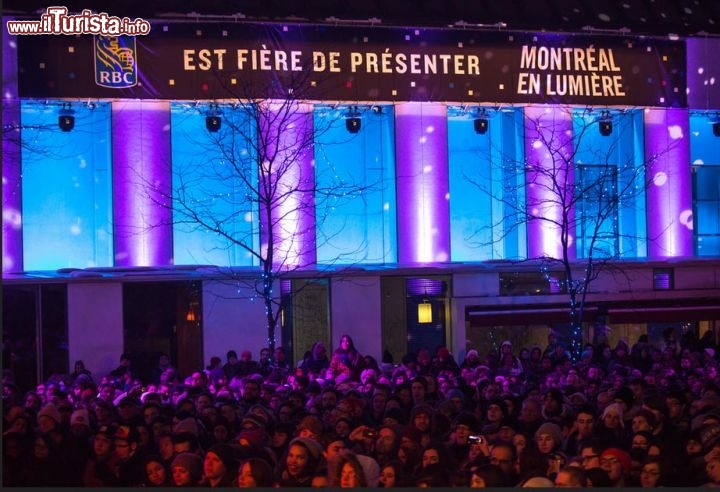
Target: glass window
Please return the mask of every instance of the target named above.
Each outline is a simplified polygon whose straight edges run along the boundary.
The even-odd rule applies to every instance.
[[[709,115],[705,112],[690,114],[690,149],[693,174],[693,226],[695,241],[695,251],[698,256],[716,256],[720,250],[720,155],[717,151],[719,138],[713,134],[713,125],[716,121],[716,114]]]
[[[174,211],[174,264],[210,264],[222,266],[249,266],[259,264],[250,251],[259,251],[259,234],[257,206],[257,195],[251,188],[257,185],[257,165],[255,148],[254,111],[251,106],[234,107],[230,105],[200,106],[174,102],[171,107],[172,139],[173,193],[177,209],[184,209],[196,217],[191,217],[179,210]],[[212,127],[207,119],[211,114],[220,118],[219,128]]]
[[[587,257],[591,254],[596,257],[610,258],[618,255],[617,209],[614,204],[617,203],[617,168],[613,166],[594,166],[576,165],[577,191],[581,194],[577,202],[576,211],[576,227],[577,246],[583,257]]]
[[[522,111],[509,108],[494,110],[450,106],[448,110],[448,133],[451,239],[451,257],[453,262],[524,258],[527,254],[525,244],[526,238],[522,215],[524,208],[524,167]],[[477,120],[486,120],[478,125]]]
[[[703,165],[693,167],[693,212],[694,232],[696,244],[696,254],[700,256],[717,256],[720,249],[720,166]]]
[[[576,187],[575,185],[577,252],[578,257],[587,257],[592,246],[593,256],[605,258],[615,257],[626,258],[646,257],[647,253],[645,201],[645,169],[643,115],[641,110],[632,110],[604,112],[577,109],[573,115],[573,127],[575,147]],[[609,134],[603,135],[599,130],[600,120],[610,121],[613,127]]]
[[[316,209],[316,229],[317,263],[322,264],[380,264],[397,262],[397,254],[394,140],[394,114],[391,106],[328,107],[319,105],[314,112],[315,137]]]
[[[24,270],[52,270],[69,267],[81,268],[113,265],[112,198],[110,103],[74,103],[65,107],[73,112],[74,126],[69,132],[59,129],[59,115],[64,106],[59,102],[23,101],[21,105],[23,160],[22,193]]]

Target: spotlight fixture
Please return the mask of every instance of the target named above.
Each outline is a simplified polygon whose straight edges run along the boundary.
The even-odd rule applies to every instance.
[[[598,123],[599,127],[599,131],[602,136],[608,136],[612,134],[613,129],[613,125],[611,117],[609,111],[603,111]]]
[[[361,127],[361,119],[357,107],[351,107],[345,119],[346,129],[350,134],[356,134],[360,131]]]
[[[65,132],[69,132],[73,129],[75,125],[75,121],[74,110],[72,110],[69,103],[64,104],[59,113],[58,120],[58,125],[61,131]]]
[[[484,134],[487,132],[489,124],[487,119],[485,118],[476,118],[474,121],[474,129],[477,134]]]
[[[714,122],[712,126],[713,128],[713,133],[715,137],[720,137],[720,122]]]
[[[487,118],[487,114],[485,108],[479,109],[476,117],[473,122],[474,128],[475,133],[480,134],[485,134],[488,130],[489,126],[489,122]]]
[[[206,126],[207,130],[211,132],[215,132],[219,131],[222,125],[222,120],[220,116],[213,115],[211,116],[206,116]]]
[[[205,121],[207,130],[214,133],[220,130],[222,123],[221,113],[220,112],[217,105],[211,105],[210,110],[207,112]]]

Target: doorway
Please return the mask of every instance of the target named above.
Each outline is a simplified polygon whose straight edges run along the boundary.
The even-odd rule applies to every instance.
[[[203,368],[201,282],[183,281],[181,282],[137,282],[123,284],[124,339],[124,351],[130,354],[133,373],[146,382],[157,382],[159,376],[158,361],[161,354],[168,354],[172,366],[176,368],[181,379],[193,372]]]

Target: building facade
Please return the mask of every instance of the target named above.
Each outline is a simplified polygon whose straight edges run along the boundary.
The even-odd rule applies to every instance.
[[[543,345],[548,331],[568,326],[569,291],[585,281],[581,341],[593,340],[595,326],[614,326],[611,342],[647,333],[658,341],[665,329],[698,336],[715,329],[720,317],[720,96],[711,55],[720,45],[718,38],[661,39],[648,37],[292,24],[156,22],[147,36],[4,36],[3,228],[4,332],[23,364],[44,377],[79,359],[101,374],[113,368],[122,351],[133,352],[141,365],[165,351],[186,371],[234,348],[258,351],[269,343],[264,288],[272,289],[278,320],[276,339],[297,361],[316,339],[336,347],[342,334],[352,335],[360,351],[380,359],[386,349],[396,359],[418,348],[448,345],[458,359],[472,347],[487,353],[508,337],[520,345]],[[420,318],[429,304],[430,320]]]

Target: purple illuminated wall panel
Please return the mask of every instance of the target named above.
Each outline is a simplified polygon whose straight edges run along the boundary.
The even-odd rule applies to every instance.
[[[269,191],[274,196],[270,199],[271,207],[272,234],[275,246],[274,250],[273,265],[280,268],[295,269],[315,265],[316,259],[315,201],[314,197],[315,181],[313,142],[313,113],[311,105],[300,104],[296,107],[289,108],[287,103],[279,103],[275,109],[271,104],[259,111],[259,144],[268,146],[260,155],[275,156],[271,163],[261,163],[261,188]],[[266,258],[268,239],[270,231],[261,200],[261,245],[262,253]],[[276,180],[265,184],[265,179]]]
[[[647,192],[648,228],[648,255],[650,259],[656,259],[689,256],[693,255],[693,241],[692,190],[689,143],[689,115],[686,109],[645,109],[645,153],[648,164],[647,173],[649,184]]]
[[[570,209],[567,220],[563,220],[563,210],[568,208],[569,199],[563,198],[565,193],[572,193],[574,172],[573,163],[570,159],[573,149],[573,135],[572,112],[567,108],[534,106],[525,108],[525,152],[528,169],[526,173],[526,200],[529,217],[527,225],[528,249],[528,258],[550,257],[559,259],[563,257],[563,249],[561,241],[562,228],[560,224],[565,224],[570,240],[568,254],[571,260],[575,258],[574,235],[574,210]]]
[[[450,256],[448,154],[447,133],[447,109],[445,104],[415,103],[402,103],[395,106],[397,194],[398,263],[414,263],[447,262]]]
[[[170,104],[166,102],[123,101],[112,103],[113,206],[115,266],[156,266],[173,264],[172,212],[170,200],[172,183],[171,166]]]
[[[23,271],[22,196],[21,176],[22,170],[20,138],[20,103],[18,95],[17,72],[17,38],[8,34],[7,29],[3,29],[2,41],[3,45],[2,50],[3,96],[2,119],[3,129],[10,126],[18,129],[9,131],[3,130],[2,155],[2,272],[8,272]]]

